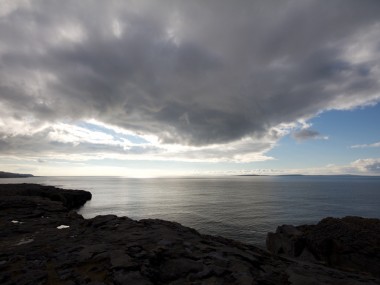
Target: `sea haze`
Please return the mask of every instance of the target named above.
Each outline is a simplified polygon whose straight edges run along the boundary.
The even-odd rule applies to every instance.
[[[355,215],[365,217],[380,218],[380,177],[356,176],[259,176],[245,177],[169,178],[136,179],[116,177],[38,177],[19,179],[1,179],[0,183],[39,183],[58,186],[62,188],[90,190],[94,197],[78,212],[86,218],[90,218],[97,215],[114,214],[120,216],[127,216],[134,219],[155,218],[175,221],[198,230],[202,233],[222,236],[262,246],[264,245],[266,233],[275,230],[278,225],[285,224],[297,225],[315,223],[326,216],[342,217],[348,215]]]

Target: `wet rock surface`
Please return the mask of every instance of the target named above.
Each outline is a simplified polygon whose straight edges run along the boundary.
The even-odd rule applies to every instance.
[[[296,227],[288,225],[284,225],[277,228],[276,233],[269,233],[267,237],[267,247],[273,254],[281,254],[302,260],[322,263],[332,267],[348,271],[368,273],[380,279],[380,220],[350,216],[342,218],[325,218],[315,225],[305,225]]]
[[[273,255],[256,247],[220,237],[202,235],[193,229],[185,227],[177,223],[150,219],[137,221],[124,217],[117,217],[112,215],[98,216],[92,219],[85,219],[71,209],[74,204],[71,199],[83,200],[66,192],[74,190],[62,190],[52,187],[48,189],[41,186],[24,184],[8,186],[0,184],[0,284],[90,284],[94,285],[107,284],[245,284],[380,284],[380,280],[371,276],[341,271],[310,263],[294,261]],[[56,199],[54,194],[63,195],[64,199]],[[40,188],[45,188],[37,195],[33,194]],[[45,191],[52,191],[54,195],[45,195]],[[88,198],[88,194],[81,193]]]

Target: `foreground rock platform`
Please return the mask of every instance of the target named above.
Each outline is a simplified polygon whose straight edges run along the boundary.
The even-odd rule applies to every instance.
[[[380,280],[372,276],[341,271],[316,264],[291,260],[271,254],[256,247],[221,237],[202,235],[193,229],[185,227],[177,223],[152,219],[136,221],[128,218],[109,215],[86,219],[72,210],[91,197],[87,191],[77,192],[73,190],[61,190],[56,188],[30,184],[0,185],[0,284],[90,284],[94,285],[109,284],[267,284],[380,284]]]
[[[301,260],[305,260],[322,263],[332,267],[348,271],[361,272],[367,273],[380,278],[380,219],[374,219],[351,216],[348,216],[340,219],[331,217],[321,220],[317,225],[304,225],[295,227],[290,225],[284,225],[277,228],[276,233],[269,233],[266,240],[268,250],[275,254],[281,254]]]

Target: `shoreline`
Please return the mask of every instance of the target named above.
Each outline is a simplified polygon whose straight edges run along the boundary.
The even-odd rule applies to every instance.
[[[2,284],[227,284],[290,284],[306,284],[310,281],[314,284],[337,284],[338,280],[346,280],[346,284],[380,284],[380,280],[367,275],[333,269],[313,263],[288,259],[247,244],[217,236],[202,235],[195,230],[181,225],[177,223],[154,219],[136,221],[128,218],[111,215],[100,216],[90,219],[85,219],[74,210],[81,206],[92,197],[90,192],[77,190],[63,190],[55,187],[32,184],[0,184],[0,224],[2,229],[0,247],[0,280]]]

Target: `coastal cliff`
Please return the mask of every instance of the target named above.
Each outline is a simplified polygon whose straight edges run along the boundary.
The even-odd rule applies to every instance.
[[[0,171],[0,178],[22,178],[33,177],[33,175],[31,174],[24,174],[12,173]]]
[[[297,261],[271,254],[254,246],[215,236],[203,235],[192,229],[173,222],[149,219],[137,221],[124,217],[118,217],[113,215],[99,216],[92,219],[85,219],[73,210],[79,207],[91,198],[91,193],[84,191],[64,190],[53,187],[30,184],[0,185],[0,284],[8,284],[129,284],[290,284],[380,284],[380,280],[373,276],[342,271],[307,262]]]

